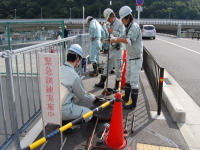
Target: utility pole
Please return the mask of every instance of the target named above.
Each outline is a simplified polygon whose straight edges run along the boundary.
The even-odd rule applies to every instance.
[[[16,8],[15,10],[15,21],[16,19]]]
[[[99,9],[99,17],[101,20],[101,6]]]
[[[85,32],[85,9],[83,5],[83,35]]]
[[[71,19],[71,7],[70,9],[70,21]]]
[[[41,9],[41,19],[43,19],[42,8]]]

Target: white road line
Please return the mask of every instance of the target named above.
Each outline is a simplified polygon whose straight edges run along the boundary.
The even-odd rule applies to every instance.
[[[178,45],[164,40],[157,38],[157,40],[164,41],[162,42],[168,43],[175,46],[182,48],[188,51],[190,51],[200,55],[200,52],[197,52],[191,49]]]
[[[200,44],[200,42],[199,41],[195,41],[191,39],[183,38],[178,38],[181,40],[190,41],[191,42]]]

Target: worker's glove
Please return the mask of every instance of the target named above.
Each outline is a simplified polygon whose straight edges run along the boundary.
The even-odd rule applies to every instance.
[[[110,41],[113,42],[117,41],[117,37],[112,37],[111,36]]]
[[[90,93],[89,94],[91,98],[92,103],[96,98],[96,96],[94,94]]]
[[[110,40],[109,39],[105,39],[101,41],[104,43],[110,43]]]

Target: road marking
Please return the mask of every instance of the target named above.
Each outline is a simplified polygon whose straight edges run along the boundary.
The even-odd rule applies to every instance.
[[[183,38],[179,38],[179,39],[192,42],[194,43],[198,43],[199,45],[200,42],[199,41],[195,41],[191,39]]]
[[[200,52],[197,52],[191,49],[178,45],[164,40],[157,38],[157,40],[164,41],[162,42],[168,43],[175,46],[179,47],[192,52],[196,53],[200,55]]]

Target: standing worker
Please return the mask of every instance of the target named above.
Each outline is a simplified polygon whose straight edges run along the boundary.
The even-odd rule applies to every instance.
[[[80,63],[83,56],[83,52],[81,46],[77,44],[73,44],[69,49],[67,55],[67,60],[63,66],[61,66],[61,82],[63,86],[67,88],[68,92],[67,98],[65,99],[63,104],[62,105],[62,120],[66,121],[69,120],[77,119],[78,118],[84,114],[90,111],[92,111],[91,110],[85,107],[78,105],[74,103],[74,100],[78,99],[79,100],[87,100],[92,102],[93,101],[96,99],[95,95],[89,93],[85,91],[85,90],[80,77],[76,72],[75,69],[79,64]],[[86,120],[87,121],[88,121],[92,118],[91,117]]]
[[[108,59],[104,66],[104,71],[102,76],[101,74],[101,78],[99,83],[94,86],[97,87],[104,88],[104,84],[107,78],[106,73],[107,75],[107,62],[108,64],[108,73],[109,71],[110,73],[114,66],[116,71],[115,88],[113,89],[117,90],[119,85],[120,75],[121,77],[120,70],[121,66],[122,52],[122,47],[121,43],[111,43],[109,46],[109,54],[110,54]],[[121,21],[118,19],[117,19],[115,14],[112,9],[108,8],[106,9],[105,9],[103,14],[105,19],[110,23],[110,27],[107,30],[111,36],[119,37],[122,36],[123,32],[124,32],[125,28]]]
[[[90,76],[94,77],[98,76],[98,67],[99,59],[101,44],[101,32],[102,28],[98,21],[91,16],[88,16],[86,19],[86,23],[90,24],[89,27],[89,35],[91,42],[90,57],[89,57],[91,64],[92,62],[93,68],[93,72],[90,72]]]
[[[127,66],[126,79],[125,96],[123,96],[123,100],[127,102],[125,106],[123,107],[126,109],[135,109],[137,105],[137,102],[139,90],[139,77],[143,61],[143,46],[141,30],[139,26],[136,22],[133,22],[133,17],[131,8],[127,6],[123,6],[119,11],[119,15],[122,22],[126,28],[126,32],[125,33],[124,38],[113,37],[110,39],[112,44],[113,43],[117,43],[119,42],[127,44],[126,45],[127,53]],[[129,98],[131,92],[131,101],[129,101]]]

